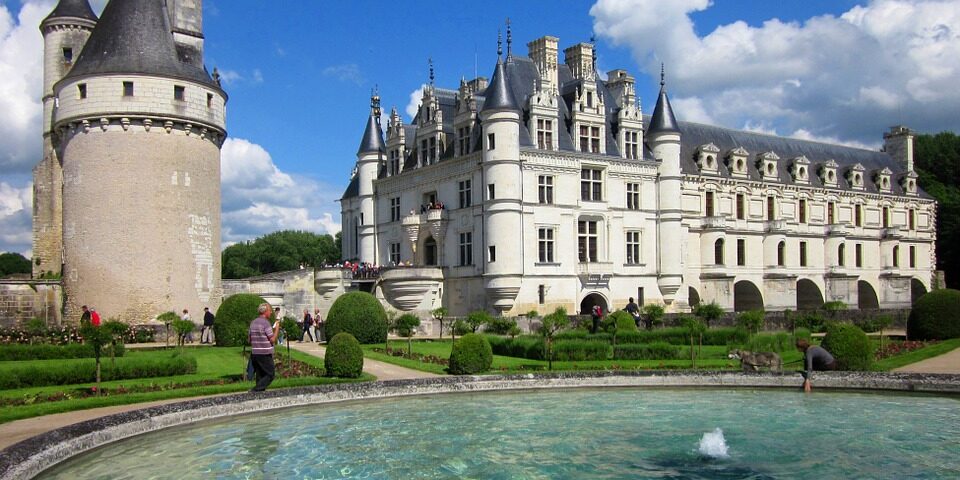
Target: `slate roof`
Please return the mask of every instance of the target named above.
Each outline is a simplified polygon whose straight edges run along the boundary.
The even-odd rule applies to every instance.
[[[653,114],[647,128],[647,134],[664,133],[675,133],[680,131],[679,127],[671,106],[665,87],[662,84]]]
[[[386,151],[383,139],[383,135],[381,129],[378,119],[374,112],[371,112],[358,151],[358,155],[369,152],[384,152]]]
[[[98,19],[87,0],[60,0],[56,7],[44,20],[44,22],[57,18],[79,18],[89,20],[96,22]]]
[[[483,105],[482,111],[505,110],[519,110],[519,105],[514,97],[512,89],[507,87],[503,63],[499,57],[497,63],[491,82],[485,92],[485,101]]]
[[[99,21],[73,67],[64,78],[70,78],[99,74],[139,74],[165,76],[185,79],[205,84],[215,89],[220,89],[204,68],[193,65],[180,59],[172,34],[167,11],[163,0],[123,0],[108,2]]]

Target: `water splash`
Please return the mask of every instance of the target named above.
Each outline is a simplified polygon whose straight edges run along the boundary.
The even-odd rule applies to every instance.
[[[708,432],[703,435],[699,444],[699,453],[704,456],[716,459],[729,457],[728,452],[728,447],[725,441],[722,429],[718,427],[712,432]]]

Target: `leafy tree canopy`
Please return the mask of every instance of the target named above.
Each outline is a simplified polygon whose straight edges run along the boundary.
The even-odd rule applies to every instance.
[[[239,243],[226,248],[222,253],[222,278],[243,278],[281,271],[297,269],[300,265],[313,266],[329,263],[336,263],[340,261],[340,249],[338,243],[332,235],[323,235],[302,231],[285,230],[272,233],[250,242]]]
[[[915,168],[919,176],[920,187],[937,200],[937,238],[936,243],[937,269],[946,271],[947,286],[954,288],[960,287],[960,230],[960,136],[950,132],[943,132],[935,135],[923,134],[915,137]]]
[[[17,253],[0,253],[0,277],[13,274],[30,274],[32,270],[31,262],[21,254]]]

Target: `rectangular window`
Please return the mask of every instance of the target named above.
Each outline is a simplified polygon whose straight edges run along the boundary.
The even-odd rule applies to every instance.
[[[491,133],[487,135],[487,149],[490,150],[494,150],[495,148],[495,134]]]
[[[460,266],[474,265],[472,256],[473,252],[472,236],[472,232],[464,232],[460,234],[459,256]]]
[[[591,153],[600,153],[600,127],[591,127]]]
[[[806,212],[807,208],[807,204],[805,199],[799,199],[799,211],[798,213],[799,223],[807,223],[807,217]]]
[[[855,266],[859,268],[863,266],[863,255],[862,244],[855,244]]]
[[[87,85],[85,84],[78,84],[78,93],[79,99],[86,99],[87,97]]]
[[[400,243],[390,243],[390,250],[389,254],[390,258],[390,262],[395,265],[400,264]]]
[[[624,134],[624,157],[628,159],[640,159],[639,152],[640,152],[639,145],[639,132],[627,131]]]
[[[892,266],[895,267],[899,267],[899,245],[897,245],[893,247],[892,252]]]
[[[546,150],[553,150],[553,121],[548,119],[537,119],[537,138],[538,148]]]
[[[626,208],[633,210],[640,210],[640,183],[626,183]]]
[[[912,268],[916,268],[917,263],[916,262],[916,247],[914,246],[910,246],[909,249],[909,267]]]
[[[214,98],[213,94],[208,93],[207,96],[207,108],[212,108],[213,104],[213,100]]]
[[[915,222],[915,210],[913,209],[909,209],[908,212],[908,227],[910,231],[915,230],[916,225]]]
[[[394,149],[389,152],[388,159],[388,175],[392,176],[399,174],[400,158],[400,154],[399,149]]]
[[[644,288],[642,287],[638,287],[638,292],[636,300],[637,305],[643,306],[644,304]]]
[[[736,199],[736,218],[741,220],[745,218],[745,194],[737,194]]]
[[[776,220],[775,201],[775,197],[771,196],[767,196],[767,220],[769,221]]]
[[[600,127],[581,125],[579,133],[580,152],[600,153]]]
[[[835,224],[835,204],[832,202],[828,202],[827,207],[827,224]]]
[[[122,81],[123,89],[123,96],[128,97],[130,97],[134,96],[134,83],[129,81],[124,81],[123,83]]]
[[[177,101],[184,101],[185,99],[185,87],[183,86],[174,86],[174,99]]]
[[[602,170],[585,168],[581,170],[581,199],[584,201],[602,201]]]
[[[744,266],[746,263],[746,252],[745,239],[737,239],[737,266]]]
[[[883,207],[882,210],[882,227],[885,228],[889,228],[889,223],[890,212],[889,207]]]
[[[714,193],[709,191],[705,193],[705,216],[710,217],[714,216]]]
[[[639,231],[628,231],[626,234],[626,264],[637,264],[641,263],[641,258],[640,254],[641,250],[641,236]]]
[[[546,288],[544,284],[540,284],[539,286],[538,284],[538,301],[539,305],[543,305],[545,302],[545,298]]]
[[[553,204],[554,182],[554,177],[547,175],[540,175],[538,178],[538,200],[540,204]]]
[[[579,260],[581,263],[594,262],[598,262],[598,238],[597,221],[578,221],[578,246]]]
[[[801,240],[800,245],[800,249],[799,253],[800,257],[800,267],[807,267],[807,242]]]
[[[552,228],[538,228],[538,259],[540,263],[555,263],[555,258],[554,254],[555,248],[555,242],[554,238],[555,230]]]
[[[471,129],[468,125],[468,127],[462,127],[458,129],[458,141],[458,155],[464,155],[470,153],[470,143]]]
[[[432,164],[436,163],[438,159],[437,138],[435,137],[430,137],[428,145],[428,164]]]
[[[394,198],[390,198],[390,212],[391,222],[400,221],[400,197],[396,197]]]
[[[72,63],[73,59],[73,52],[72,48],[66,47],[62,49],[63,57],[64,62],[68,64]]]
[[[488,260],[491,264],[492,263],[496,261],[496,248],[495,246],[491,246],[489,247],[488,248]]]
[[[859,227],[862,226],[862,206],[858,204],[859,205],[855,205],[854,210],[854,220],[855,226]]]
[[[488,184],[488,200],[493,200],[496,198],[495,195],[495,185],[493,184]]]
[[[471,198],[472,197],[471,180],[464,180],[458,182],[459,200],[459,207],[462,208],[470,207],[472,203]]]

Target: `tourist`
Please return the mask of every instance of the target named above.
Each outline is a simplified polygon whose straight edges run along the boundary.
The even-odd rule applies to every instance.
[[[208,307],[204,307],[204,311],[203,326],[201,330],[201,344],[211,344],[212,330],[215,320],[214,314],[210,311]]]
[[[99,314],[94,307],[90,307],[90,321],[93,326],[98,327],[101,325],[101,318]]]
[[[603,308],[599,305],[594,305],[591,310],[592,324],[591,334],[597,333],[599,326],[600,321],[603,315]]]
[[[271,307],[268,303],[261,303],[258,308],[259,316],[252,321],[249,327],[248,338],[251,345],[251,359],[256,377],[256,384],[250,392],[263,392],[273,380],[275,373],[273,356],[275,344],[279,335],[280,325],[279,320],[274,323],[272,329],[269,322]]]
[[[303,309],[304,317],[302,323],[302,328],[300,342],[303,342],[305,336],[309,336],[311,342],[315,342],[314,337],[310,330],[312,330],[314,321],[312,316],[310,314],[308,309]]]
[[[188,321],[192,323],[192,321],[187,309],[183,309],[183,315],[181,316],[181,320],[186,321]],[[193,342],[192,329],[188,332],[185,337],[185,341],[188,343],[192,343]]]
[[[81,307],[82,313],[80,321],[81,326],[86,325],[91,323],[91,313],[86,304]]]
[[[638,305],[634,301],[634,297],[629,297],[629,301],[625,308],[625,309],[633,318],[637,327],[639,327],[641,322],[640,310]]]
[[[275,322],[275,326],[279,326],[282,319],[280,309],[279,307],[275,307],[273,311],[273,318]],[[276,342],[279,345],[283,345],[288,339],[285,338],[285,332],[281,329],[279,331],[279,335]]]
[[[324,323],[321,317],[319,308],[315,308],[314,315],[314,322],[316,335],[316,339],[317,343],[321,343],[323,341],[325,332],[324,331]]]
[[[804,369],[802,374],[804,378],[803,387],[805,392],[811,392],[811,379],[813,371],[821,371],[836,370],[837,366],[835,358],[825,349],[816,345],[810,345],[807,340],[801,338],[796,340],[796,347],[804,356]]]

